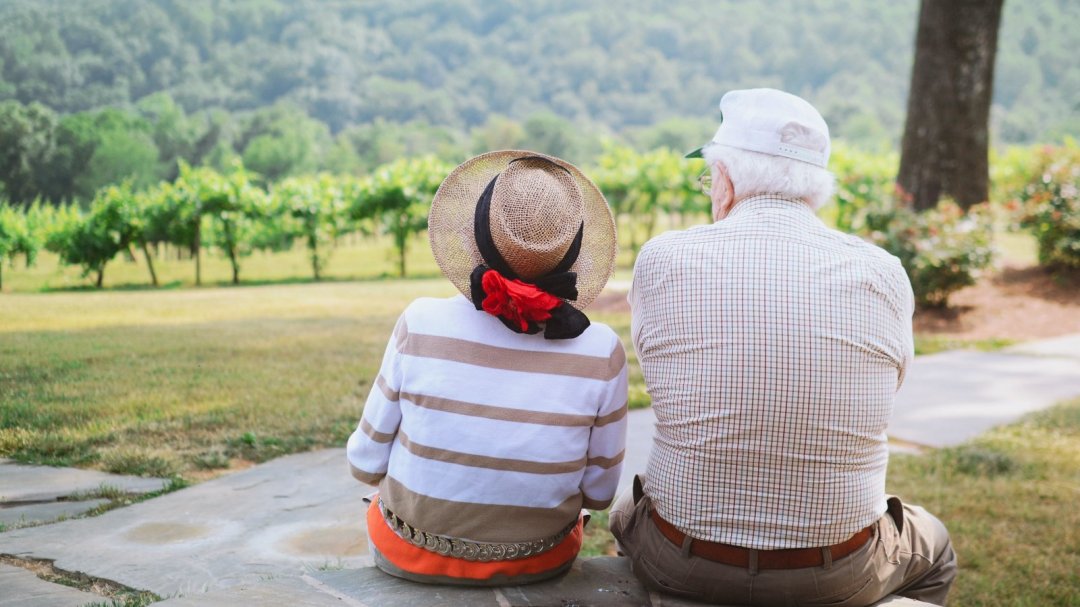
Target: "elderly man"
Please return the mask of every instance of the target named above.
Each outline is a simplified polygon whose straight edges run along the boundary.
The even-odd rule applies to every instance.
[[[611,529],[638,576],[653,589],[693,599],[740,605],[868,605],[892,593],[943,605],[956,573],[956,559],[945,527],[928,512],[884,493],[888,451],[885,431],[898,387],[913,356],[911,286],[898,260],[875,246],[825,227],[814,213],[831,195],[834,180],[826,168],[830,146],[827,125],[814,107],[799,97],[769,88],[728,92],[721,101],[722,123],[711,142],[689,156],[702,155],[708,166],[700,181],[711,198],[714,224],[662,235],[645,245],[636,262],[631,296],[633,338],[657,419],[656,434],[646,474],[612,507]]]

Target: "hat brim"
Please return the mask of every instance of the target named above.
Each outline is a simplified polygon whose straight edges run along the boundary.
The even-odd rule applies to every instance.
[[[702,146],[694,150],[693,150],[685,155],[684,158],[688,159],[699,158],[703,158],[703,150],[705,146]]]
[[[505,170],[511,161],[530,156],[544,158],[566,169],[572,176],[582,194],[584,227],[580,254],[570,270],[577,273],[578,299],[569,302],[574,308],[583,309],[596,299],[613,273],[617,251],[615,221],[606,200],[597,186],[575,166],[558,158],[531,151],[506,150],[482,154],[466,161],[453,170],[441,184],[433,200],[429,216],[429,242],[436,261],[444,275],[467,298],[471,297],[470,277],[474,268],[484,262],[475,243],[474,229],[476,204],[484,189],[492,179]]]

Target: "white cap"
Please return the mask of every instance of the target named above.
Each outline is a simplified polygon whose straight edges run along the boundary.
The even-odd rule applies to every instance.
[[[720,103],[721,124],[709,144],[688,154],[686,158],[701,157],[702,149],[708,145],[717,144],[772,155],[790,158],[825,168],[828,162],[830,151],[829,129],[820,113],[808,102],[797,96],[774,89],[760,88],[731,91],[723,96]]]

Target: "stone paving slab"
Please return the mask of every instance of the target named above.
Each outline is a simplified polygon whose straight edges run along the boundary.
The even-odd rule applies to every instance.
[[[312,576],[339,593],[370,607],[388,607],[422,605],[434,607],[502,607],[524,605],[586,605],[598,607],[615,607],[633,605],[651,605],[649,594],[635,579],[625,558],[600,557],[577,560],[568,573],[554,580],[536,584],[499,588],[465,588],[416,584],[392,577],[372,567],[356,571],[319,572]],[[673,607],[679,603],[664,602]]]
[[[163,596],[203,592],[283,576],[295,575],[324,566],[355,568],[369,564],[363,515],[365,488],[349,475],[343,449],[331,449],[287,457],[92,518],[65,521],[46,526],[14,530],[0,534],[0,554],[54,560],[57,568],[83,573]]]
[[[11,460],[0,458],[0,502],[50,501],[78,493],[94,492],[104,485],[130,493],[145,493],[162,489],[167,481],[163,479],[138,477],[110,474],[99,471],[18,464]]]
[[[466,588],[417,584],[391,577],[372,567],[351,571],[316,572],[310,575],[343,598],[350,607],[412,607],[420,605],[436,607],[508,607],[567,606],[575,605],[595,607],[696,607],[704,604],[646,590],[633,575],[629,559],[622,557],[594,557],[577,560],[567,574],[551,581],[521,586],[494,588]],[[872,607],[928,607],[928,603],[892,596],[877,603]]]
[[[62,518],[71,518],[80,515],[108,502],[108,499],[92,499],[83,501],[67,501],[36,503],[9,507],[0,507],[0,524],[10,527],[34,524],[49,523]]]
[[[0,564],[0,607],[78,607],[97,602],[108,602],[104,598],[98,595],[40,579],[32,572],[20,567]]]
[[[335,593],[329,590],[320,582],[306,574],[301,576],[276,578],[267,581],[244,583],[227,589],[213,591],[203,594],[190,594],[155,603],[153,607],[235,607],[239,606],[294,607],[356,607],[355,602],[344,600]],[[422,607],[422,603],[411,607]]]
[[[632,574],[628,559],[615,557],[597,557],[578,560],[567,574],[554,580],[531,585],[495,588],[473,588],[416,584],[389,576],[373,567],[351,570],[313,572],[299,577],[278,579],[204,594],[175,598],[158,604],[164,607],[231,607],[238,605],[325,607],[516,607],[551,606],[628,607],[696,607],[704,604],[646,591]],[[888,597],[874,607],[928,607],[925,603],[899,597]]]
[[[953,446],[969,440],[993,427],[1015,421],[1025,414],[1046,408],[1060,401],[1080,395],[1080,357],[1053,356],[1037,356],[1008,352],[951,351],[916,358],[897,397],[893,417],[888,430],[889,435],[919,444],[935,447]],[[1065,341],[1047,345],[1043,342],[1033,342],[1025,352],[1034,352],[1042,349],[1064,351]]]

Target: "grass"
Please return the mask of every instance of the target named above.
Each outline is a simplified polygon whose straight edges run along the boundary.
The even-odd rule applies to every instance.
[[[444,279],[189,289],[174,291],[117,291],[3,295],[0,303],[0,455],[25,462],[88,467],[142,476],[199,478],[197,474],[320,447],[342,445],[356,424],[396,318],[408,303],[418,296],[449,296],[456,292]],[[597,314],[595,320],[609,323],[628,341],[629,319],[627,314]],[[649,404],[635,360],[631,359],[635,407]]]
[[[950,604],[966,607],[1070,607],[1080,604],[1080,496],[1080,398],[995,430],[959,447],[932,451],[923,455],[893,455],[890,462],[887,490],[910,503],[920,505],[939,517],[949,530],[960,562],[960,575],[950,595]],[[586,531],[583,553],[590,555],[611,554],[614,549],[613,539],[606,529],[606,516],[595,516]]]
[[[915,334],[915,351],[916,355],[932,354],[944,351],[960,349],[971,349],[986,352],[996,351],[1015,344],[1014,340],[999,338],[993,338],[977,340],[967,340],[947,337],[931,334]]]
[[[889,490],[937,515],[949,527],[960,561],[961,575],[951,596],[951,604],[967,606],[1007,605],[1020,607],[1080,605],[1080,511],[1076,506],[1080,493],[1080,398],[995,430],[957,448],[938,450],[925,457],[894,456],[889,471]]]
[[[444,279],[407,281],[221,288],[160,292],[151,291],[4,295],[0,302],[0,454],[23,462],[87,466],[115,472],[165,477],[224,466],[237,460],[261,461],[287,453],[342,443],[356,425],[363,402],[398,314],[415,296],[449,296],[454,290]]]

